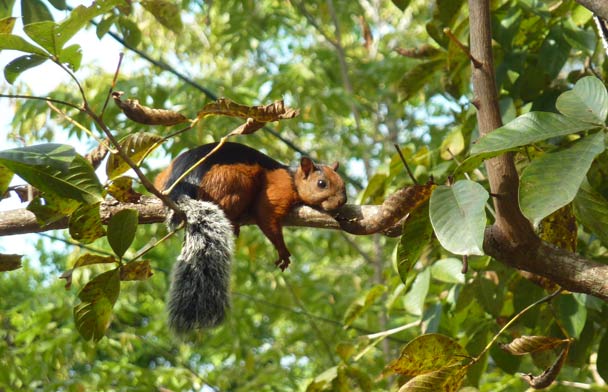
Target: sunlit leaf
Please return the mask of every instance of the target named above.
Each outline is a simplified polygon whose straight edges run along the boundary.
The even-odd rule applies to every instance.
[[[108,187],[108,193],[117,200],[121,202],[128,203],[134,203],[139,201],[142,195],[134,190],[133,191],[132,185],[133,179],[127,176],[123,176],[114,179]]]
[[[0,49],[6,49],[15,50],[38,55],[41,56],[48,56],[48,54],[41,48],[30,43],[24,39],[22,37],[10,34],[0,34]]]
[[[404,297],[403,300],[405,310],[409,313],[420,317],[423,314],[425,301],[430,287],[430,269],[427,268],[417,274],[412,284],[410,289]]]
[[[115,214],[110,220],[107,229],[107,238],[110,245],[118,257],[122,258],[122,257],[131,244],[134,238],[138,224],[138,214],[137,210],[129,209],[124,209]]]
[[[45,193],[40,196],[33,199],[27,206],[27,210],[35,214],[38,224],[42,227],[58,221],[72,214],[82,203],[73,199],[61,197],[53,193]]]
[[[466,350],[457,342],[448,336],[433,333],[420,336],[414,339],[405,345],[402,350],[399,358],[388,364],[386,369],[398,374],[410,377],[433,372],[448,368],[458,364],[468,357]]]
[[[601,125],[605,123],[608,112],[608,93],[603,83],[595,77],[588,76],[581,79],[577,82],[572,90],[562,93],[558,98],[556,102],[556,107],[562,114],[584,122]]]
[[[103,337],[110,323],[113,306],[117,299],[120,291],[120,274],[119,269],[113,269],[97,276],[87,283],[77,296],[82,302],[74,307],[74,318],[76,326],[79,332],[84,339],[98,341]]]
[[[124,281],[146,280],[153,275],[150,264],[150,260],[143,260],[139,261],[134,261],[124,264],[120,268],[120,279]]]
[[[21,7],[23,19],[23,24],[26,25],[36,22],[48,20],[53,20],[51,13],[43,2],[39,0],[21,0]]]
[[[431,372],[422,374],[414,377],[401,387],[397,392],[454,392],[459,391],[466,374],[466,369],[462,366],[452,366]]]
[[[82,58],[82,49],[80,45],[74,44],[62,49],[60,55],[58,56],[59,60],[63,63],[68,64],[69,68],[73,70],[73,71],[77,71],[80,67],[81,62]]]
[[[142,0],[141,5],[147,10],[164,26],[176,33],[179,33],[183,28],[182,21],[180,15],[180,9],[178,5],[171,1],[163,0]]]
[[[568,204],[541,220],[538,230],[539,237],[545,241],[549,242],[561,248],[574,252],[576,251],[577,237],[577,225],[572,204]]]
[[[482,154],[485,157],[495,156],[512,149],[538,142],[554,137],[563,136],[588,130],[598,126],[589,124],[554,113],[538,112],[530,112],[521,116],[488,134],[479,139],[471,148],[471,156]]]
[[[574,200],[581,184],[595,157],[604,151],[604,132],[599,132],[580,139],[567,148],[560,150],[543,154],[540,158],[533,160],[524,170],[521,175],[519,195],[519,201],[522,212],[536,226],[543,218]]]
[[[455,258],[446,258],[437,261],[432,264],[431,269],[431,274],[432,278],[443,282],[450,283],[465,283],[465,276],[462,272],[462,261]]]
[[[483,255],[483,239],[486,222],[485,205],[489,197],[488,193],[480,184],[467,180],[457,181],[453,186],[438,186],[430,197],[430,217],[433,227],[438,239],[444,248],[456,254],[469,255]]]
[[[120,141],[120,145],[133,162],[139,165],[144,158],[155,148],[158,146],[158,142],[162,140],[162,137],[150,133],[140,132],[138,133],[130,134]],[[106,173],[109,179],[114,179],[121,175],[130,169],[130,166],[117,154],[111,154],[108,159],[106,165]]]
[[[14,17],[6,17],[0,19],[0,35],[3,34],[10,34],[12,31],[14,27],[15,21],[18,19]]]
[[[463,151],[465,147],[465,144],[461,129],[457,128],[448,134],[443,140],[440,147],[440,154],[442,159],[446,160],[450,160],[452,159]]]
[[[103,256],[95,254],[87,253],[78,258],[71,269],[65,271],[59,278],[67,280],[65,286],[66,290],[70,288],[72,283],[72,277],[73,271],[77,268],[88,265],[97,264],[105,264],[116,263],[119,261],[113,256]]]
[[[18,269],[22,267],[21,258],[24,256],[16,254],[0,254],[0,271],[4,272],[5,271],[9,271]]]
[[[85,204],[78,208],[70,217],[68,226],[70,235],[73,239],[85,244],[90,243],[106,234],[105,230],[102,224],[99,210],[100,206],[100,202],[95,204]]]
[[[6,193],[11,182],[13,177],[14,173],[4,165],[0,164],[0,201]]]

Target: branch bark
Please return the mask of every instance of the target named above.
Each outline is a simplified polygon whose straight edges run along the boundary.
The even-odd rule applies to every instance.
[[[590,294],[608,301],[608,266],[587,260],[578,255],[555,247],[540,240],[529,222],[520,211],[518,201],[519,178],[515,167],[512,152],[487,160],[486,165],[491,192],[496,195],[494,202],[496,213],[495,223],[486,230],[484,241],[484,251],[499,261],[516,268],[548,278],[568,290]],[[502,125],[499,109],[491,43],[492,37],[490,19],[489,0],[469,0],[470,46],[472,61],[472,80],[475,97],[473,102],[477,109],[477,117],[480,134],[485,135]]]

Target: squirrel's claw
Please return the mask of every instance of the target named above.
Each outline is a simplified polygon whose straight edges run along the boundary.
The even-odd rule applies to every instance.
[[[285,269],[289,266],[290,262],[290,261],[289,257],[280,257],[276,262],[275,260],[275,265],[281,269],[281,271],[285,271]]]

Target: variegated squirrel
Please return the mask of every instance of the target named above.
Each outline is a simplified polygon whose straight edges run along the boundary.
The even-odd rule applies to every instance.
[[[187,221],[185,239],[181,253],[173,268],[171,284],[168,297],[169,326],[178,334],[186,333],[198,328],[209,328],[219,325],[223,320],[229,304],[229,286],[234,232],[238,236],[240,219],[244,216],[252,216],[257,225],[278,251],[278,260],[274,263],[283,270],[290,264],[290,254],[285,244],[282,232],[282,220],[294,205],[303,204],[325,211],[334,211],[346,202],[345,184],[337,172],[338,162],[330,166],[316,164],[309,158],[303,157],[297,167],[289,167],[250,147],[241,144],[228,142],[190,173],[173,188],[169,195],[185,213]],[[155,186],[161,190],[167,189],[186,171],[214,148],[217,143],[211,143],[187,151],[177,157],[155,180]],[[168,224],[173,227],[179,224],[177,214],[169,213]]]

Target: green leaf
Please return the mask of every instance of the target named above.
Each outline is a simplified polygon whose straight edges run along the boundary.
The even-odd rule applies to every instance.
[[[1,164],[0,165],[0,200],[4,197],[13,178],[14,173],[5,166]]]
[[[599,344],[597,354],[597,371],[604,381],[608,382],[608,331],[606,331],[603,336]]]
[[[595,157],[604,151],[604,132],[599,132],[580,139],[567,148],[557,151],[546,153],[539,158],[531,162],[524,170],[521,176],[519,194],[519,201],[522,212],[535,226],[545,217],[572,201],[576,195],[583,180]]]
[[[572,90],[563,93],[557,98],[556,107],[563,115],[588,123],[602,125],[605,123],[608,112],[608,93],[603,83],[592,75],[581,79],[577,82]]]
[[[433,77],[435,71],[445,66],[445,59],[441,58],[438,59],[426,61],[415,66],[408,71],[406,73],[399,82],[399,86],[400,98],[403,100],[408,100],[414,96],[427,85],[428,81]]]
[[[70,164],[77,155],[73,147],[65,144],[47,143],[37,145],[0,151],[0,159],[19,162],[28,165],[49,166],[58,170],[67,170]]]
[[[351,325],[357,318],[367,310],[374,304],[376,300],[382,296],[386,290],[386,286],[378,284],[371,288],[365,295],[360,297],[353,302],[349,307],[346,312],[344,318],[344,326],[347,327]]]
[[[9,84],[13,84],[17,77],[23,72],[29,69],[40,65],[45,62],[49,58],[33,54],[27,54],[29,55],[22,56],[15,59],[5,66],[4,75],[6,80]]]
[[[447,392],[458,392],[466,374],[467,367],[463,366],[454,366],[427,373],[421,374],[411,379],[399,389],[399,392],[434,392],[438,391]]]
[[[403,224],[403,228],[401,237],[397,247],[397,260],[396,258],[397,270],[403,283],[406,284],[408,273],[420,257],[424,249],[431,241],[433,231],[429,216],[429,207],[428,202],[417,208],[411,213]]]
[[[65,44],[70,39],[83,28],[88,24],[90,20],[109,11],[118,4],[122,4],[123,0],[98,0],[88,7],[81,5],[73,9],[69,17],[60,23],[56,28],[54,32],[56,50],[59,51]]]
[[[54,193],[60,196],[71,198],[86,203],[96,203],[102,201],[102,195],[103,189],[89,162],[79,155],[71,156],[75,153],[70,146],[50,144],[2,151],[0,151],[0,162],[33,186],[44,192]],[[66,168],[66,163],[70,158],[72,159]]]
[[[452,159],[463,151],[465,147],[464,139],[461,128],[457,128],[448,134],[443,140],[440,147],[440,155],[442,159],[446,160],[450,160]]]
[[[480,138],[471,148],[471,156],[482,154],[486,157],[495,156],[510,150],[554,137],[563,136],[595,128],[596,126],[578,121],[555,113],[539,112],[529,112],[515,119],[507,124]]]
[[[5,17],[0,19],[0,34],[10,34],[12,31],[14,27],[15,21],[18,19],[14,17]]]
[[[113,24],[117,21],[119,15],[111,14],[105,18],[97,25],[96,32],[97,37],[101,39],[106,33],[108,33]]]
[[[84,204],[71,214],[68,226],[71,237],[81,243],[88,244],[105,235],[105,231],[102,224],[99,210],[100,206],[100,202],[95,204]]]
[[[55,8],[59,10],[64,10],[68,9],[68,7],[66,1],[67,0],[48,0],[51,5]]]
[[[443,282],[450,283],[459,283],[461,284],[465,282],[465,277],[462,271],[462,261],[455,258],[448,258],[439,260],[433,264],[431,268],[431,272],[432,278]]]
[[[453,253],[464,255],[483,255],[483,243],[484,229],[486,224],[485,205],[489,196],[488,192],[479,184],[468,180],[457,181],[453,186],[438,186],[430,197],[430,219],[438,239],[444,248]]]
[[[408,7],[411,0],[391,0],[391,1],[396,7],[402,11],[406,11],[404,10]]]
[[[462,362],[468,355],[466,351],[458,342],[447,336],[440,334],[433,333],[423,335],[416,338],[411,341],[404,346],[398,359],[393,361],[387,365],[386,369],[398,374],[410,377],[428,373],[444,369],[449,368]]]
[[[45,49],[50,53],[56,55],[57,53],[57,48],[55,44],[55,37],[54,33],[58,25],[54,22],[50,21],[43,21],[29,24],[24,26],[24,32],[33,40]]]
[[[106,272],[99,275],[87,283],[83,289],[79,292],[78,296],[82,302],[74,307],[74,318],[76,326],[79,332],[84,339],[98,341],[104,336],[106,331],[110,324],[111,315],[113,306],[117,299],[120,291],[120,273],[118,268]]]
[[[0,50],[6,49],[11,50],[15,50],[35,54],[42,56],[49,56],[43,49],[28,42],[21,37],[15,35],[9,34],[0,34]]]
[[[119,27],[124,40],[129,47],[136,47],[140,43],[142,34],[137,24],[128,18],[124,17],[120,17],[118,21],[118,27]]]
[[[364,191],[361,195],[359,199],[362,204],[374,204],[383,198],[386,188],[387,179],[387,175],[383,173],[375,173],[369,181],[367,186]]]
[[[585,178],[573,202],[575,216],[585,227],[599,237],[604,246],[608,246],[608,200],[604,198],[601,194],[591,187]]]
[[[63,49],[58,57],[59,61],[68,65],[73,71],[77,71],[80,67],[81,62],[82,58],[82,49],[80,45],[76,44],[67,47]]]
[[[404,297],[403,301],[404,303],[404,307],[407,312],[417,316],[422,316],[424,309],[424,305],[430,286],[430,270],[427,268],[417,274],[411,286],[411,288]]]
[[[0,18],[10,17],[12,15],[12,11],[14,6],[15,0],[0,0]]]
[[[180,14],[180,7],[172,1],[162,0],[142,0],[141,5],[148,11],[164,26],[176,33],[180,33],[183,28],[183,26]]]
[[[118,257],[122,258],[122,257],[133,241],[138,224],[138,210],[126,209],[121,211],[120,211],[110,219],[107,229],[107,237],[110,245]]]
[[[139,165],[144,158],[153,150],[158,146],[158,142],[162,141],[162,137],[151,133],[140,132],[138,133],[130,134],[120,141],[120,145],[131,159],[134,162]],[[114,179],[121,175],[130,169],[130,166],[117,154],[111,154],[108,159],[106,165],[106,173],[109,179]]]
[[[22,267],[21,258],[24,256],[16,254],[0,254],[0,270],[1,272],[14,270],[18,269]]]
[[[559,319],[571,338],[578,339],[585,325],[587,318],[587,309],[585,305],[584,294],[571,294],[569,295],[561,295],[555,299],[557,311]]]
[[[23,24],[26,25],[37,22],[48,20],[53,20],[52,16],[46,5],[39,0],[21,0],[21,7],[23,20]]]
[[[69,216],[79,207],[81,203],[73,199],[60,197],[53,193],[44,193],[44,194],[33,199],[27,206],[27,210],[35,214],[38,224],[43,227]]]

